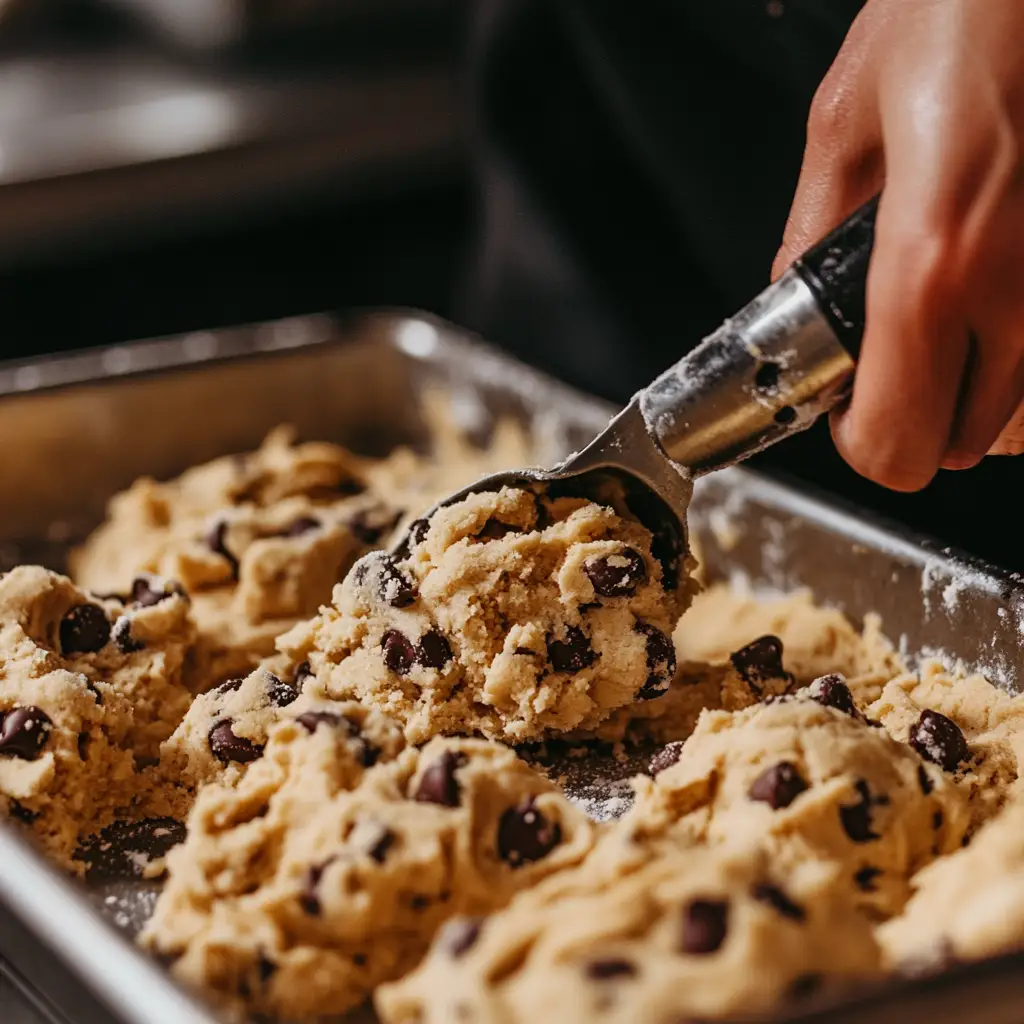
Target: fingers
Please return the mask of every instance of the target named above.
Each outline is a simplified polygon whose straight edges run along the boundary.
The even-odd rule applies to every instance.
[[[871,32],[855,25],[834,65],[815,94],[808,119],[806,147],[795,196],[788,218],[781,247],[773,263],[772,278],[776,278],[812,245],[819,241],[856,209],[880,190],[884,172],[881,123],[879,118],[877,98],[870,86]]]
[[[1000,433],[996,441],[987,454],[998,455],[1014,456],[1024,454],[1024,404],[1017,407]]]

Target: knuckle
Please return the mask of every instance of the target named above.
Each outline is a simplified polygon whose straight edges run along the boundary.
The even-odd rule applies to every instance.
[[[937,466],[929,466],[916,459],[907,446],[899,444],[890,430],[887,435],[863,434],[855,428],[844,432],[842,451],[843,457],[856,473],[888,489],[904,492],[913,492],[923,489],[934,476]]]
[[[809,113],[807,125],[809,137],[825,142],[839,141],[846,137],[851,120],[854,101],[853,93],[843,78],[833,72],[829,72],[821,82],[813,97]]]

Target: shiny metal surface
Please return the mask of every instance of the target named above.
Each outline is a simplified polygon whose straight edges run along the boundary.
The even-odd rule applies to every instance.
[[[0,446],[0,562],[38,559],[59,568],[68,545],[96,524],[110,495],[144,471],[165,478],[200,460],[250,448],[281,421],[293,421],[302,437],[335,440],[372,455],[398,444],[423,445],[427,439],[420,400],[426,390],[441,389],[449,398],[458,426],[484,440],[496,419],[512,417],[531,433],[539,462],[549,464],[587,446],[615,411],[509,359],[442,321],[419,314],[389,311],[342,323],[330,317],[304,318],[0,368],[0,436],[19,438],[17,444]],[[690,522],[710,576],[774,593],[810,585],[819,600],[841,609],[856,622],[872,611],[881,612],[887,634],[911,656],[922,650],[958,659],[1009,690],[1020,689],[1024,659],[1024,586],[1020,578],[903,534],[737,466],[695,482]],[[148,916],[157,888],[148,882],[85,887],[58,877],[21,844],[0,841],[0,954],[41,992],[61,1024],[126,1024],[170,1020],[217,1024],[204,1008],[177,1018],[169,1015],[182,999],[156,963],[133,953],[129,938]],[[927,1020],[932,1024],[1011,1024],[1024,1006],[1024,975],[1019,958],[958,969],[935,982],[895,983],[855,1004],[805,1018],[847,1024]],[[642,749],[626,760],[595,754],[556,765],[570,795],[599,817],[621,813],[629,799],[624,780],[647,762]],[[373,1017],[362,1012],[343,1024],[369,1024]],[[181,416],[181,409],[202,409],[203,416]]]
[[[645,390],[640,400],[645,421],[671,459],[697,476],[728,466],[806,428],[842,398],[852,379],[854,364],[821,313],[811,291],[795,272],[789,271]]]

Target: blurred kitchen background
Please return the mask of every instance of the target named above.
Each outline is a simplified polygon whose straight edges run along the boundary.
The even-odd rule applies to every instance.
[[[463,0],[0,0],[0,311],[5,358],[358,304],[403,303],[447,313],[469,210],[457,79],[463,31]]]

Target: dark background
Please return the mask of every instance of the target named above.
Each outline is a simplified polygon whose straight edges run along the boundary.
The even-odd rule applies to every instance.
[[[74,240],[7,254],[0,271],[5,356],[23,356],[313,311],[382,305],[418,306],[457,320],[583,388],[622,401],[765,285],[799,167],[807,108],[860,3],[855,0],[719,0],[715,3],[485,0],[466,9],[452,5],[428,19],[364,23],[293,43],[195,53],[148,35],[119,17],[59,24],[73,48],[124,35],[204,73],[258,75],[272,83],[342,72],[401,79],[413,68],[433,69],[449,82],[457,139],[372,181],[279,185],[238,210],[217,209],[135,232],[94,227]],[[944,473],[921,495],[892,495],[856,477],[840,462],[822,425],[757,460],[763,468],[794,477],[1010,568],[1024,569],[1015,496],[1021,463],[996,458],[967,473]]]

